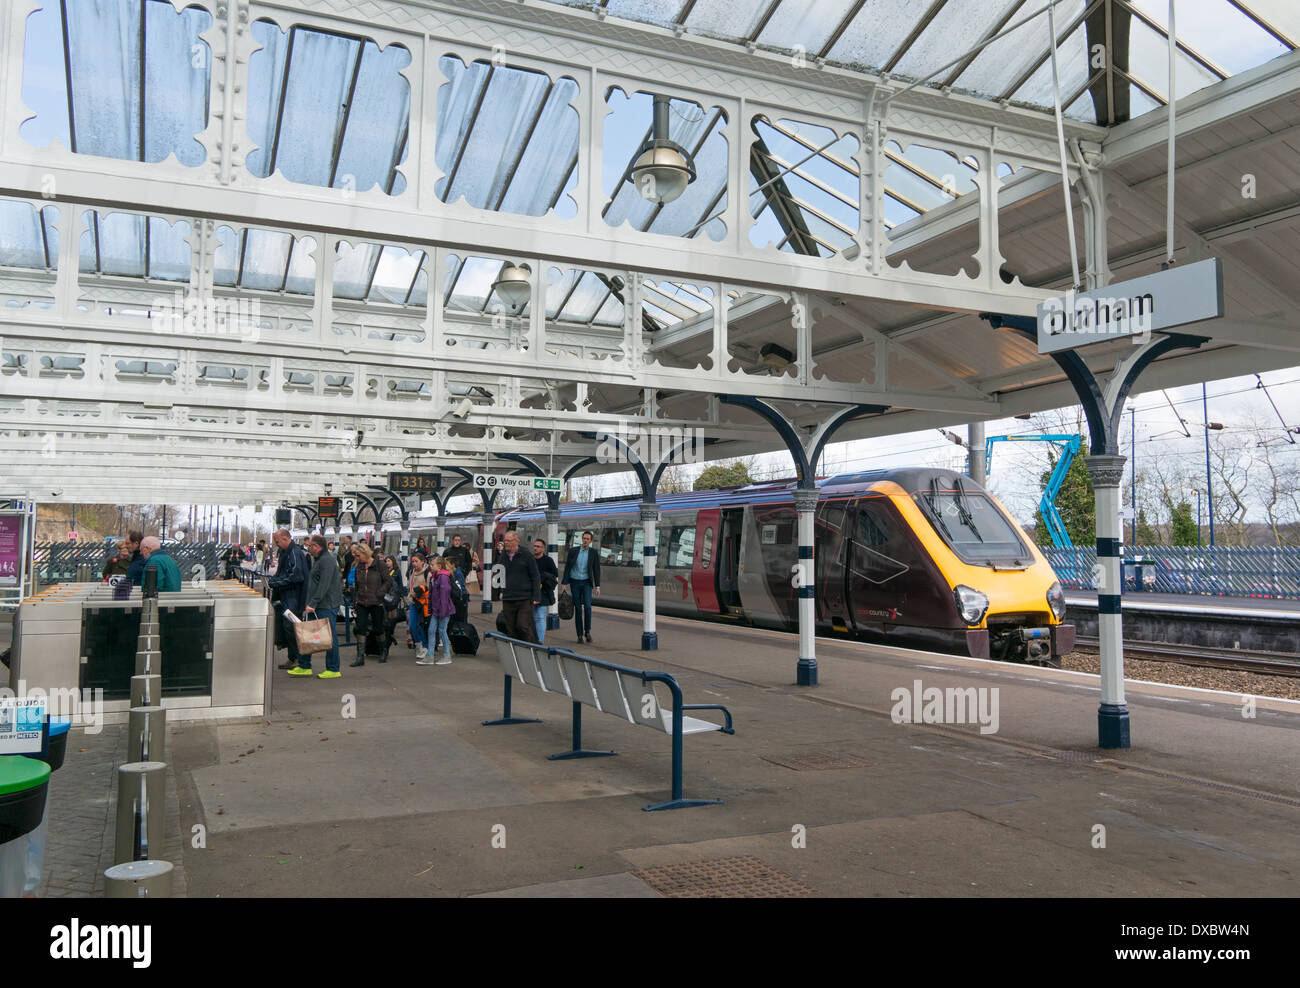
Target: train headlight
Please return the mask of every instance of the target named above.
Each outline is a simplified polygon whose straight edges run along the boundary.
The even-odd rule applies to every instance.
[[[1066,609],[1065,595],[1061,585],[1058,581],[1053,583],[1046,593],[1046,600],[1053,614],[1058,622],[1064,620]]]
[[[965,585],[959,585],[954,588],[954,597],[959,614],[963,621],[969,625],[976,625],[980,623],[988,609],[989,601],[986,595]]]

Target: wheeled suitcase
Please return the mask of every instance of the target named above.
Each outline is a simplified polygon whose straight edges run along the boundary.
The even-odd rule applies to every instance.
[[[453,652],[458,655],[476,655],[480,642],[479,634],[475,626],[467,622],[461,621],[454,621],[449,624],[447,633]]]

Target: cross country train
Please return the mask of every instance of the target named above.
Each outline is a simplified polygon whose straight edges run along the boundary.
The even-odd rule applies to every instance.
[[[913,468],[853,473],[818,480],[814,556],[817,633],[965,655],[1054,665],[1074,647],[1074,627],[1065,623],[1065,596],[1052,568],[992,495],[963,475],[947,470]],[[794,483],[787,481],[660,496],[656,573],[658,613],[741,623],[794,632],[798,631],[798,593],[792,578],[798,556]],[[643,537],[638,498],[612,498],[590,503],[562,503],[558,537],[561,571],[568,548],[580,546],[582,532],[590,530],[601,555],[602,585],[598,604],[637,610],[641,608]],[[543,507],[504,510],[496,514],[494,548],[506,530],[517,529],[525,546],[547,534]],[[481,555],[482,514],[449,515],[444,529],[448,544],[455,534]],[[421,536],[431,551],[436,545],[436,522],[419,515],[411,520],[411,544]],[[398,523],[383,524],[383,552],[397,555],[400,539]]]

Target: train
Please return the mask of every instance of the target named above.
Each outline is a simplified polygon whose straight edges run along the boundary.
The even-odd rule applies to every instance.
[[[1074,626],[1066,623],[1065,594],[1051,566],[992,494],[962,474],[942,469],[908,468],[859,472],[818,479],[814,559],[816,631],[820,634],[962,655],[1054,666],[1074,647]],[[794,579],[798,553],[794,481],[779,481],[659,496],[656,612],[798,632],[798,597]],[[562,503],[558,537],[561,571],[566,554],[589,530],[600,553],[602,574],[600,605],[640,610],[644,529],[639,520],[640,498],[608,498],[588,503]],[[547,536],[544,507],[506,509],[495,514],[494,546],[508,529],[519,531],[522,545]],[[481,555],[482,514],[448,515],[445,530],[448,545],[455,534]],[[435,519],[415,515],[409,528],[412,545],[422,536],[430,550],[437,546]],[[398,554],[400,526],[391,521],[382,527],[384,554]]]

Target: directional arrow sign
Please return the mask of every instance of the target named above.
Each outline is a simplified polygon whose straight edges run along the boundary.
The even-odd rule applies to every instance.
[[[563,489],[563,479],[556,477],[539,477],[493,474],[475,474],[472,480],[473,486],[491,491],[500,489],[515,490],[533,490],[549,492],[557,492]]]

